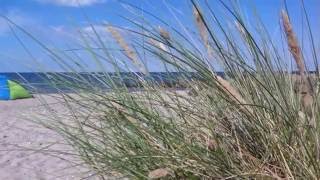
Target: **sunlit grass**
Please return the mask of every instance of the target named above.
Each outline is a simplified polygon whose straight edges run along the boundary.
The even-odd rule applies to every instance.
[[[252,33],[246,22],[242,17],[239,11],[220,2],[224,9],[234,20],[231,27],[226,27],[207,3],[202,6],[191,0],[195,24],[199,32],[195,37],[201,43],[197,44],[178,30],[169,26],[154,27],[147,23],[143,25],[127,19],[135,28],[130,29],[107,25],[109,31],[122,50],[123,57],[117,58],[107,48],[100,35],[94,31],[95,43],[103,50],[98,52],[87,43],[82,46],[97,64],[107,62],[116,69],[115,78],[106,72],[92,75],[92,82],[79,73],[73,81],[58,74],[52,84],[62,83],[72,90],[73,94],[63,94],[63,102],[69,110],[67,114],[51,119],[44,119],[40,122],[62,135],[79,156],[97,177],[106,178],[112,174],[132,178],[157,178],[161,177],[181,179],[204,178],[223,179],[242,178],[277,178],[320,179],[319,117],[318,73],[310,74],[306,67],[301,48],[286,12],[282,11],[283,35],[288,47],[285,52],[273,43],[266,30],[259,23],[260,32]],[[173,70],[183,73],[195,72],[198,77],[191,79],[186,77],[179,81],[188,89],[181,91],[168,90],[152,78],[140,58],[143,52],[149,57],[161,62],[168,71]],[[122,81],[121,72],[130,70],[139,82],[142,91],[131,92]],[[68,61],[68,56],[56,53],[40,43],[57,61],[64,68],[72,67],[76,60]],[[298,66],[298,74],[293,76],[289,65],[293,62]],[[219,76],[215,68],[215,63],[223,67],[224,77]],[[282,57],[282,53],[292,53],[293,60]],[[127,42],[123,32],[133,36],[132,41]],[[143,72],[136,74],[135,69]],[[96,86],[97,80],[101,86]],[[107,93],[104,88],[110,88]]]

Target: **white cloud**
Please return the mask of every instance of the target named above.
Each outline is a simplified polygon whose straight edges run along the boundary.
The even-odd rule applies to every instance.
[[[105,2],[107,0],[36,0],[36,1],[44,3],[49,3],[62,6],[77,7],[80,5],[81,6],[89,6],[91,5]]]
[[[95,24],[91,26],[87,25],[86,25],[79,27],[74,27],[62,25],[58,26],[51,26],[48,31],[52,34],[50,36],[56,38],[52,40],[57,41],[57,39],[63,40],[66,42],[72,42],[80,44],[83,44],[85,37],[86,42],[93,46],[94,46],[98,45],[94,43],[94,41],[96,42],[97,41],[97,37],[95,33],[96,32],[101,40],[105,42],[109,42],[112,40],[106,29],[106,27],[102,25]]]
[[[100,25],[94,25],[92,26],[86,26],[81,29],[82,31],[82,32],[90,34],[94,34],[94,30],[95,31],[99,34],[104,34],[108,31],[107,30],[106,26]]]
[[[60,26],[51,26],[44,23],[42,18],[37,17],[33,17],[17,9],[12,9],[3,14],[6,18],[0,16],[0,38],[4,37],[5,38],[15,38],[10,28],[10,24],[13,29],[23,41],[29,42],[30,38],[28,38],[28,35],[17,29],[17,27],[9,22],[8,22],[7,18],[14,23],[22,28],[34,36],[39,40],[46,42],[56,42],[60,44],[71,43],[76,40],[77,31],[73,29],[62,25]]]
[[[101,25],[97,25],[89,26],[86,25],[81,27],[73,27],[62,25],[58,25],[60,26],[51,26],[50,29],[51,30],[56,34],[62,37],[67,37],[78,40],[81,40],[81,35],[85,37],[91,37],[91,38],[96,36],[94,32],[94,31],[95,30],[97,34],[103,37],[105,37],[107,32],[105,27]],[[92,29],[94,28],[94,30]]]

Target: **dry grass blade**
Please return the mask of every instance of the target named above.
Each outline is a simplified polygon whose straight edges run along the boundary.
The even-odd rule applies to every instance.
[[[150,172],[149,171],[148,177],[151,179],[157,179],[166,177],[170,175],[171,173],[169,169],[167,168],[162,168],[154,170]]]

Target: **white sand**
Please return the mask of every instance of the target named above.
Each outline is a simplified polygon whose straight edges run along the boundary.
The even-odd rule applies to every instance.
[[[59,153],[55,153],[58,157],[52,156],[54,153],[45,151],[40,152],[35,150],[43,148],[50,144],[54,144],[48,149],[53,150],[58,150],[66,147],[61,144],[62,140],[59,136],[47,129],[25,120],[26,117],[31,119],[31,115],[44,110],[40,106],[39,97],[32,99],[9,101],[0,101],[0,180],[35,180],[39,179],[43,180],[52,179],[80,179],[89,175],[83,173],[83,168],[76,167],[71,163],[60,158],[68,158],[70,157]],[[50,101],[54,101],[51,97],[45,97]]]

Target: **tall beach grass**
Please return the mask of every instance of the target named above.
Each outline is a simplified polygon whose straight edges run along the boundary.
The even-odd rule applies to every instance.
[[[219,1],[219,5],[229,17],[230,22],[225,22],[224,18],[213,9],[209,1],[199,1],[190,0],[190,18],[194,20],[194,31],[185,27],[186,33],[160,19],[155,15],[131,4],[125,4],[144,14],[151,19],[156,19],[160,26],[149,23],[144,19],[141,23],[129,18],[124,18],[133,28],[126,28],[108,24],[104,28],[118,45],[119,51],[117,55],[110,51],[102,36],[92,26],[95,49],[90,43],[84,43],[83,48],[92,58],[94,63],[102,65],[106,63],[115,70],[115,77],[111,77],[107,71],[97,74],[92,73],[93,82],[78,73],[76,78],[72,80],[57,73],[51,85],[63,84],[72,90],[73,94],[61,93],[61,102],[67,110],[66,114],[55,114],[37,122],[59,133],[74,150],[77,157],[99,178],[106,179],[111,176],[124,177],[135,179],[162,178],[175,179],[236,179],[240,178],[277,179],[320,179],[319,111],[319,72],[310,74],[309,69],[315,68],[306,64],[304,53],[286,10],[279,12],[283,41],[286,45],[284,49],[275,44],[262,22],[248,22],[242,15],[238,4]],[[181,80],[186,90],[179,91],[166,88],[152,78],[143,59],[143,54],[163,65],[169,75],[172,71],[184,73],[195,72],[198,78],[191,79],[186,77]],[[67,54],[51,50],[40,43],[58,64],[71,71],[78,59],[72,58]],[[132,73],[141,86],[140,91],[131,92],[121,80],[123,71]],[[224,77],[218,74],[217,66],[223,69]],[[314,52],[314,63],[317,67],[317,54]],[[81,36],[85,42],[91,41],[87,36]],[[308,32],[313,39],[310,24]],[[85,70],[85,65],[76,64]],[[297,66],[298,73],[292,74]],[[289,58],[282,54],[291,54]],[[96,86],[97,80],[101,86]]]

